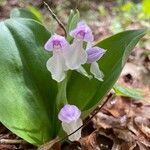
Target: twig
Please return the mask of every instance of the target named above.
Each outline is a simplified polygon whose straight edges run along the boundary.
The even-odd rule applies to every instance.
[[[27,143],[23,140],[18,140],[4,139],[0,139],[0,144],[24,144]]]
[[[67,32],[63,24],[58,18],[54,12],[52,10],[48,4],[44,1],[45,2],[43,2],[45,6],[46,6],[53,18],[54,19],[56,20],[59,25],[63,30],[65,34],[65,36],[67,36]]]
[[[92,115],[85,123],[73,132],[65,137],[58,142],[60,142],[64,141],[66,139],[70,136],[72,135],[79,130],[87,125],[88,125],[88,124],[91,120],[103,107],[107,102],[113,98],[114,98],[115,95],[112,93],[110,93],[107,98],[104,102],[97,110],[97,112],[96,110],[94,114],[92,114]]]

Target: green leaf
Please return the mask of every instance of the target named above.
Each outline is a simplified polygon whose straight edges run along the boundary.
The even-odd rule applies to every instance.
[[[68,24],[69,24],[68,31],[70,31],[74,29],[79,21],[80,19],[80,14],[78,10],[76,10],[76,13],[72,16],[72,13],[70,17],[71,19],[70,18]],[[71,17],[72,17],[72,18]]]
[[[74,15],[74,11],[72,10],[71,9],[70,13],[67,24],[67,28],[66,29],[68,34],[69,32],[70,28],[69,30],[71,22]]]
[[[10,18],[24,18],[33,19],[39,22],[42,22],[42,18],[43,18],[41,13],[34,7],[30,6],[26,7],[28,8],[15,8],[11,11]]]
[[[145,29],[141,29],[139,30],[133,30],[127,31],[117,34],[102,41],[96,44],[99,47],[106,49],[107,51],[103,58],[99,60],[99,65],[104,74],[104,80],[103,82],[99,82],[99,81],[95,79],[89,80],[81,75],[80,75],[74,71],[71,76],[67,87],[67,95],[68,101],[69,103],[77,105],[80,109],[84,111],[89,109],[99,103],[106,94],[112,87],[118,78],[125,63],[131,51],[140,39],[146,32],[146,30]]]
[[[47,40],[49,38],[50,34],[42,25],[35,21],[30,19],[10,19],[0,23],[0,64],[1,62],[0,69],[0,121],[9,129],[16,134],[32,144],[39,145],[55,137],[57,132],[56,124],[57,116],[55,113],[55,102],[57,91],[57,83],[51,79],[51,76],[46,67],[46,62],[50,56],[43,48],[44,44]]]
[[[123,96],[130,97],[136,99],[143,99],[144,97],[144,95],[142,91],[137,89],[135,89],[124,87],[118,84],[115,84],[113,87],[114,90],[116,95],[119,96]]]

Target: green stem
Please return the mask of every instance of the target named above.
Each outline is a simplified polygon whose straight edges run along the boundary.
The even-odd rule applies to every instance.
[[[67,80],[68,82],[67,76],[62,82],[58,83],[58,92],[56,100],[56,104],[58,109],[60,109],[63,105],[68,103],[67,100],[66,92]]]
[[[56,99],[56,105],[54,111],[55,111],[54,114],[58,114],[60,110],[64,105],[68,103],[67,98],[66,91],[68,80],[71,74],[71,70],[70,72],[69,70],[66,77],[62,82],[58,83],[58,91]],[[58,118],[57,120],[55,116],[53,122],[53,124],[55,127],[54,135],[57,135],[55,134],[59,132],[58,131],[60,128],[60,124]]]

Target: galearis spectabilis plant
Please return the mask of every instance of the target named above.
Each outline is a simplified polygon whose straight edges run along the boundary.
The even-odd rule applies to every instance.
[[[66,28],[67,32],[67,37],[58,34],[60,33],[51,34],[42,23],[41,17],[37,14],[36,10],[32,11],[25,9],[14,9],[11,13],[10,19],[0,22],[0,104],[0,121],[10,130],[28,142],[38,146],[43,144],[58,137],[61,139],[67,134],[67,135],[71,133],[82,125],[84,117],[97,105],[112,87],[116,81],[131,51],[140,39],[146,33],[146,29],[133,30],[125,31],[112,36],[94,44],[94,38],[92,31],[87,23],[79,19],[79,12],[72,12],[69,18],[68,23]],[[81,137],[81,130],[79,130],[68,138],[72,141],[77,140]]]

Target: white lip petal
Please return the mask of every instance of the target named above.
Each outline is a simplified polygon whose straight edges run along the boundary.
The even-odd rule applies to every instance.
[[[52,78],[58,82],[60,82],[64,79],[66,75],[65,74],[65,70],[67,70],[66,68],[64,59],[62,55],[53,53],[53,56],[48,60],[46,64],[47,68],[51,73],[52,74]]]
[[[66,66],[70,69],[72,70],[77,69],[83,64],[85,64],[87,60],[87,54],[85,50],[83,48],[83,41],[75,40],[74,41],[70,48],[70,52],[69,50],[68,53],[67,52],[65,57],[66,57],[65,61],[66,59]]]
[[[70,134],[83,125],[83,123],[81,119],[82,118],[80,118],[76,120],[69,123],[63,122],[62,121],[62,126],[63,130],[67,133],[68,136]],[[81,137],[81,129],[78,130],[78,131],[73,134],[74,135],[69,136],[69,140],[72,141],[76,141],[80,139]]]
[[[93,62],[92,64],[91,62],[90,71],[94,76],[94,77],[100,81],[103,81],[104,75],[102,71],[101,71],[97,62]]]

